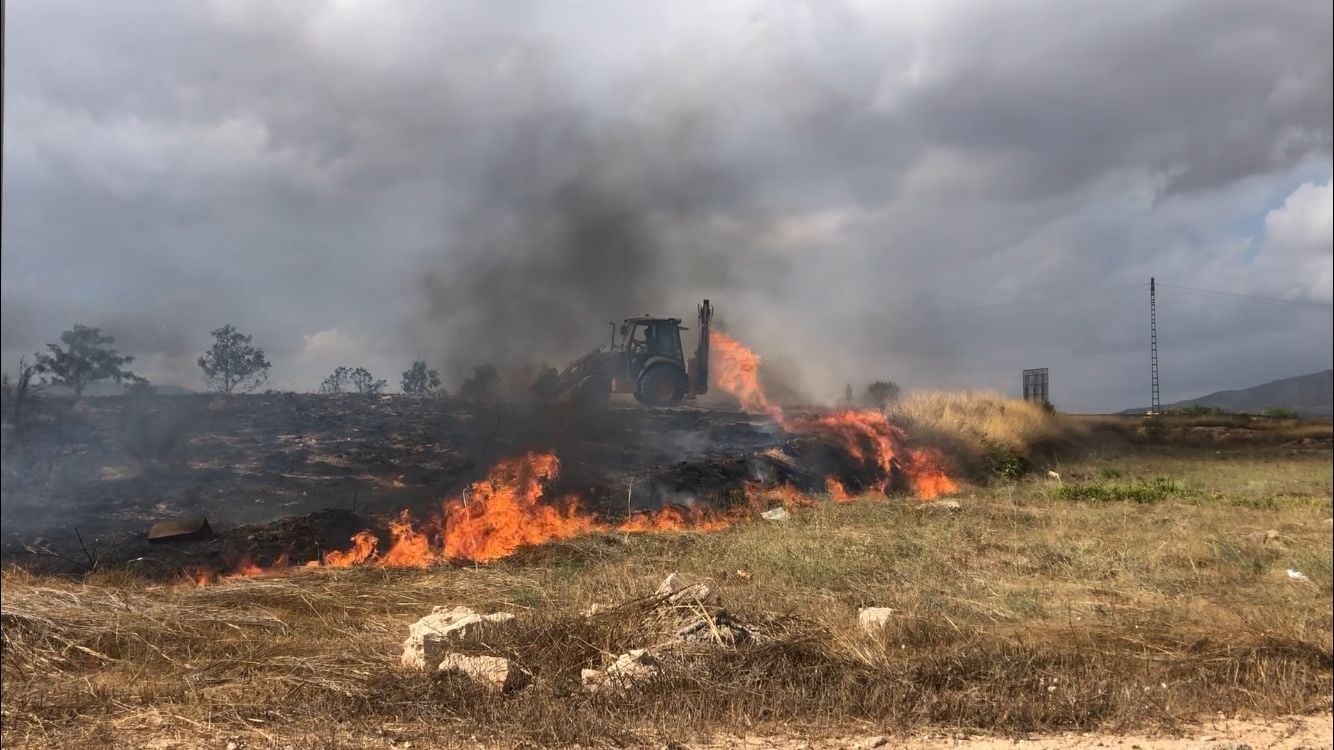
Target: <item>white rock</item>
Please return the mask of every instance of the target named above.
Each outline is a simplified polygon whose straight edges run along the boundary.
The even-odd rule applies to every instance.
[[[685,643],[734,646],[754,641],[755,636],[725,610],[717,610],[701,618],[693,621],[677,630],[674,635],[674,639]]]
[[[685,587],[685,583],[678,573],[673,572],[661,582],[654,595],[661,596],[670,594]]]
[[[961,509],[961,505],[957,500],[947,499],[923,503],[917,506],[918,510],[933,512],[957,512]]]
[[[887,607],[868,607],[860,610],[858,617],[862,629],[869,634],[877,634],[890,623],[894,610]]]
[[[791,514],[786,508],[778,507],[761,513],[761,517],[766,520],[778,522],[786,521],[791,518]]]
[[[587,669],[581,670],[581,682],[586,690],[597,692],[607,690],[618,690],[623,691],[631,688],[640,687],[658,677],[661,671],[658,661],[653,655],[643,649],[635,649],[618,657],[614,663],[602,671]]]
[[[601,688],[604,677],[603,672],[598,670],[585,668],[581,670],[581,684],[586,691],[594,692]]]
[[[1286,572],[1289,579],[1300,582],[1310,582],[1310,578],[1303,573],[1289,568]]]
[[[665,596],[668,603],[673,604],[691,604],[707,602],[714,594],[713,588],[706,583],[698,583],[691,585],[686,585],[685,581],[677,573],[673,572],[659,585],[654,596]]]
[[[492,692],[499,693],[515,688],[523,681],[523,673],[507,658],[491,656],[477,656],[452,653],[445,656],[437,668],[442,672],[459,672]]]
[[[401,662],[404,667],[424,670],[440,663],[444,658],[450,644],[464,642],[481,642],[486,639],[512,633],[517,624],[513,614],[501,613],[482,615],[466,607],[457,607],[450,609],[435,607],[431,613],[409,626],[409,635],[404,644]]]

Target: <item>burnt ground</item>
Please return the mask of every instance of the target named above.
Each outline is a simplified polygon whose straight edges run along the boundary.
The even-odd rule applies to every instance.
[[[638,510],[680,501],[690,486],[734,487],[755,469],[747,456],[788,442],[787,436],[767,421],[737,411],[690,408],[650,411],[628,403],[586,416],[567,407],[509,403],[474,404],[444,399],[268,394],[221,398],[207,395],[88,398],[78,402],[50,398],[19,427],[5,425],[0,550],[4,563],[55,571],[121,565],[177,571],[187,561],[254,555],[261,565],[284,550],[296,561],[317,557],[320,549],[343,548],[354,531],[380,525],[400,509],[436,510],[444,498],[455,497],[498,459],[531,450],[553,450],[563,464],[551,493],[576,492],[591,509],[625,514],[627,487],[635,481],[634,505]],[[205,516],[221,539],[206,543],[148,545],[147,530],[156,521],[183,516]]]

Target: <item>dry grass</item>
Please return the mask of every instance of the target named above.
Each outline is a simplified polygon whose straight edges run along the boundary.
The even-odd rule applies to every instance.
[[[984,475],[994,459],[1017,456],[1028,458],[1065,450],[1082,443],[1088,434],[1087,428],[1079,422],[1047,410],[1036,404],[985,391],[962,391],[958,392],[913,392],[890,404],[886,411],[892,421],[904,427],[916,441],[936,446],[955,459],[964,473],[974,476]]]
[[[745,523],[718,534],[601,535],[536,549],[494,565],[401,571],[359,569],[240,581],[211,588],[171,588],[107,572],[76,582],[9,572],[3,577],[3,739],[5,747],[90,745],[141,748],[150,737],[215,748],[231,737],[246,747],[390,747],[389,740],[449,744],[474,736],[497,743],[556,745],[680,740],[721,730],[896,733],[927,725],[1010,732],[1168,727],[1215,712],[1272,715],[1329,709],[1331,682],[1331,560],[1328,455],[1258,455],[1229,473],[1208,454],[1133,453],[1062,465],[1063,483],[1032,480],[973,490],[958,515],[928,513],[896,500],[816,505],[784,523]],[[769,639],[761,645],[680,651],[665,659],[666,680],[626,698],[588,695],[577,688],[580,668],[603,666],[613,655],[662,640],[670,627],[643,598],[672,570],[716,582],[727,609]],[[457,679],[404,672],[396,664],[406,625],[438,604],[517,612],[522,628],[511,640],[488,644],[540,679],[536,687],[496,699]],[[1152,504],[1058,500],[1055,488],[1083,482],[1143,480],[1166,475],[1183,490]],[[879,638],[862,634],[855,624],[859,606],[893,606],[894,622]],[[579,613],[593,603],[619,605],[589,620]],[[1273,542],[1257,543],[1249,535],[1270,528],[1280,533]],[[1305,572],[1310,582],[1290,581],[1288,568]]]
[[[1106,415],[1069,415],[1044,409],[1039,405],[986,391],[911,392],[885,409],[891,421],[904,427],[915,442],[937,446],[950,456],[961,473],[976,479],[996,474],[998,465],[1017,458],[1032,463],[1089,455],[1096,452],[1123,451],[1145,446],[1181,448],[1185,447],[1244,448],[1298,445],[1308,448],[1334,440],[1334,424],[1329,420],[1290,420],[1228,415],[1185,416],[1163,415],[1154,417]]]

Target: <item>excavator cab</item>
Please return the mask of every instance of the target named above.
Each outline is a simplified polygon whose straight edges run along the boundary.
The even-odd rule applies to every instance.
[[[681,340],[682,319],[648,316],[628,318],[618,327],[613,323],[611,348],[599,348],[572,362],[562,372],[546,367],[530,388],[539,399],[552,400],[569,393],[581,406],[604,405],[611,393],[633,393],[639,402],[649,407],[669,407],[706,392],[708,388],[709,327],[713,309],[707,298],[698,308],[699,321],[698,340],[694,355],[687,363]],[[615,341],[617,332],[620,336],[620,344]]]
[[[641,403],[652,406],[668,406],[678,404],[687,394],[688,383],[680,332],[682,328],[680,319],[643,316],[626,319],[621,327],[622,343],[620,347],[623,359],[613,383],[613,392],[632,392]]]

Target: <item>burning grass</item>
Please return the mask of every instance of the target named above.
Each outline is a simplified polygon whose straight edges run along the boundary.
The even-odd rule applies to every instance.
[[[936,446],[955,459],[969,475],[980,475],[999,457],[1031,457],[1068,448],[1083,441],[1090,431],[1080,423],[1050,411],[1037,404],[1005,397],[997,393],[981,391],[958,392],[913,392],[890,404],[886,411],[890,420],[904,427],[921,443]]]
[[[1207,455],[1114,457],[1119,482],[1164,475],[1190,491],[1147,505],[1115,498],[1096,503],[1054,501],[1048,480],[1008,483],[964,500],[959,514],[927,513],[907,501],[822,503],[797,508],[789,522],[739,524],[713,534],[600,532],[530,549],[491,564],[403,569],[360,567],[194,588],[164,586],[107,572],[74,582],[10,571],[3,579],[4,746],[143,745],[148,738],[178,738],[188,747],[233,738],[250,746],[386,747],[389,739],[444,744],[476,735],[482,742],[556,744],[678,740],[744,727],[751,732],[837,732],[853,725],[891,734],[929,725],[1009,732],[1170,727],[1214,712],[1271,715],[1329,709],[1331,681],[1330,561],[1328,456],[1314,453],[1255,459],[1255,484],[1241,483]],[[714,582],[730,612],[768,637],[765,644],[683,652],[656,686],[626,697],[587,694],[577,689],[579,670],[664,636],[645,598],[670,571]],[[490,646],[541,679],[535,687],[503,698],[487,696],[459,679],[401,671],[396,658],[408,624],[438,604],[517,612],[520,632]],[[891,627],[875,638],[858,630],[855,612],[868,604],[895,608]],[[1098,481],[1107,460],[1062,466],[1066,484]],[[1285,498],[1271,507],[1238,507],[1232,501],[1254,496]],[[1255,530],[1277,529],[1274,542],[1250,542]],[[609,606],[590,619],[580,613],[594,603]],[[1288,568],[1304,572],[1307,583],[1287,578]]]

